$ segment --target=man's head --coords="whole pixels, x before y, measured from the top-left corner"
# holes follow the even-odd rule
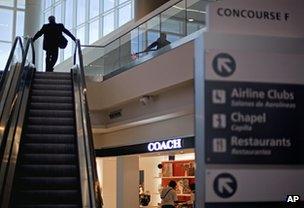
[[[48,19],[49,23],[55,23],[55,16],[49,16]]]

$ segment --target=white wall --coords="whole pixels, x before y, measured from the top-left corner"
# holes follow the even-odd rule
[[[116,171],[117,177],[117,208],[135,208],[139,207],[139,158],[136,154],[132,156],[123,156],[117,157],[117,173]]]
[[[117,208],[116,202],[117,196],[117,178],[116,180],[117,164],[116,157],[110,157],[108,158],[98,158],[96,159],[97,165],[98,175],[102,190],[102,195],[104,203],[104,207],[107,208]]]

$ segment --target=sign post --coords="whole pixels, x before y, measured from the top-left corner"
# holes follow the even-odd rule
[[[298,29],[298,18],[303,16],[295,6],[286,7],[283,0],[275,1],[254,1],[250,0],[238,1],[215,2],[210,5],[207,31],[195,43],[195,68],[196,152],[197,164],[196,181],[200,184],[196,192],[197,200],[197,207],[215,208],[227,208],[241,206],[250,208],[255,207],[269,208],[286,206],[287,200],[299,202],[304,199],[304,137],[304,28]],[[273,32],[277,28],[281,30],[288,29],[284,38],[281,33],[276,38]],[[264,18],[258,20],[259,11],[263,11]],[[270,8],[271,2],[275,5],[275,12]],[[224,24],[228,32],[218,27]],[[263,30],[266,22],[268,26],[268,30]],[[253,28],[248,29],[250,22]],[[234,23],[238,22],[239,29]],[[267,13],[269,19],[265,20]]]

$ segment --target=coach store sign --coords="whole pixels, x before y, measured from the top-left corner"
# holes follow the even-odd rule
[[[155,141],[147,143],[142,143],[138,144],[121,146],[115,147],[105,148],[95,149],[96,156],[99,157],[116,156],[125,155],[138,154],[154,152],[165,151],[178,150],[183,149],[194,148],[194,137],[192,136],[186,136],[188,137],[169,138],[161,140],[162,139],[155,139]],[[151,139],[148,140],[151,141]]]
[[[166,150],[181,149],[182,147],[182,139],[178,138],[180,139],[173,139],[165,141],[161,141],[149,143],[147,146],[148,151],[150,152]]]

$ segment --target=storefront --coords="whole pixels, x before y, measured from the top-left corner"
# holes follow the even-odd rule
[[[152,142],[113,148],[100,149],[96,150],[97,162],[99,179],[101,184],[105,207],[110,208],[119,208],[120,198],[127,200],[131,204],[137,203],[139,207],[159,207],[159,203],[161,202],[160,193],[163,187],[167,186],[170,180],[177,181],[177,186],[176,190],[181,207],[187,207],[186,205],[182,206],[182,204],[190,204],[191,189],[190,188],[195,182],[195,175],[194,177],[195,168],[194,137],[185,137],[181,138],[172,138],[161,140],[158,139]],[[135,192],[133,197],[130,197],[131,192]]]

